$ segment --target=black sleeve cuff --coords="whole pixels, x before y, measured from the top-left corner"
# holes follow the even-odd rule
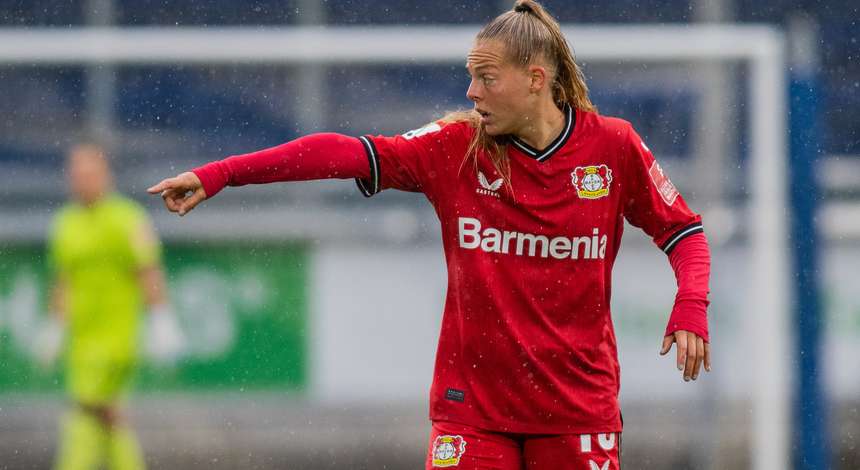
[[[703,233],[703,226],[701,222],[697,222],[686,226],[678,230],[671,236],[664,243],[661,247],[665,254],[669,255],[679,242],[685,238],[698,233]]]
[[[378,153],[371,139],[365,136],[358,137],[364,146],[368,158],[370,170],[370,179],[356,178],[355,180],[358,187],[362,194],[366,197],[370,197],[379,192],[380,174]]]

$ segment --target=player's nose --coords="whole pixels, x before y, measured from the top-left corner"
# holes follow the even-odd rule
[[[471,101],[476,103],[481,100],[480,90],[480,86],[476,80],[472,80],[467,90],[466,97]]]

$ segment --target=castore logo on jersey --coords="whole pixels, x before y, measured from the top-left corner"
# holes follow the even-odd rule
[[[608,460],[603,463],[603,465],[599,466],[598,465],[595,461],[591,460],[589,460],[590,470],[608,470],[609,468],[610,461]]]
[[[490,183],[486,176],[480,171],[478,171],[478,180],[480,187],[476,188],[476,192],[480,194],[492,196],[499,198],[500,197],[497,191],[500,189],[503,183],[503,178],[499,178],[494,181]]]

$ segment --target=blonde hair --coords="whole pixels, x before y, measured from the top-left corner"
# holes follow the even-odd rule
[[[477,35],[476,42],[495,40],[503,43],[509,62],[524,67],[538,60],[544,60],[554,75],[552,85],[552,96],[555,103],[560,109],[567,105],[575,109],[593,112],[597,111],[589,98],[584,76],[578,65],[557,21],[535,0],[517,0],[512,9],[500,15],[485,26]],[[476,129],[464,158],[464,163],[470,159],[477,165],[478,150],[485,152],[510,189],[510,164],[507,154],[505,136],[489,136],[480,124],[480,115],[473,110],[450,112],[440,120],[445,123],[458,122],[467,122]]]

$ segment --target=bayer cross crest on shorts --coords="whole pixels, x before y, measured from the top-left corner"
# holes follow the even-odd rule
[[[432,452],[432,467],[452,467],[458,465],[462,456],[465,452],[466,442],[462,436],[458,435],[454,436],[450,435],[439,435],[434,441]]]

